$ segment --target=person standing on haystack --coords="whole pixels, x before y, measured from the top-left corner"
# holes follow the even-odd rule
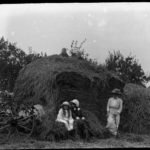
[[[73,130],[73,126],[74,120],[72,117],[72,112],[71,111],[69,102],[65,101],[66,102],[63,102],[59,110],[56,121],[59,122],[60,122],[64,123],[67,130],[69,131]]]
[[[119,89],[115,89],[112,91],[112,95],[113,94],[111,98],[109,98],[107,105],[107,116],[108,116],[107,120],[107,124],[106,129],[107,127],[109,131],[116,137],[118,137],[118,129],[120,121],[120,113],[122,112],[123,104],[123,100],[121,98],[122,93],[121,93]]]
[[[69,55],[67,53],[67,49],[66,48],[62,48],[60,55],[64,57],[69,57]]]

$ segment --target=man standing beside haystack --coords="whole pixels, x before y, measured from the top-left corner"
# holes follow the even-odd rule
[[[107,120],[107,124],[106,129],[107,127],[109,131],[116,137],[117,137],[117,133],[120,121],[120,113],[122,112],[123,102],[120,96],[121,96],[122,93],[121,93],[119,89],[115,89],[112,91],[112,95],[113,94],[111,98],[109,98],[107,106],[107,116],[108,116]]]

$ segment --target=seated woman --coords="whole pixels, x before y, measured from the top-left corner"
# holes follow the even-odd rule
[[[72,112],[71,111],[69,102],[65,101],[66,102],[63,102],[59,110],[56,121],[59,122],[60,122],[64,123],[67,130],[69,131],[73,130],[73,126],[74,120],[72,117]]]
[[[73,99],[75,100],[70,101],[71,108],[73,119],[75,120],[74,127],[76,131],[75,133],[78,137],[79,134],[80,138],[87,139],[88,133],[89,125],[87,121],[83,115],[80,107],[79,106],[79,101],[77,99]]]
[[[82,114],[82,112],[79,106],[79,101],[76,99],[75,99],[71,101],[70,104],[72,113],[73,119],[78,119],[76,120],[80,119],[84,120],[85,118]]]

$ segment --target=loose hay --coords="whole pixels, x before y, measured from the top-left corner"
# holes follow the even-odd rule
[[[136,136],[127,138],[127,141],[132,142],[143,142],[144,140],[141,136],[137,135],[139,136],[135,135]]]
[[[150,108],[150,90],[140,86],[133,84],[127,84],[124,89],[125,96],[124,98],[123,111],[121,115],[121,120],[120,129],[124,131],[125,132],[135,133],[140,134],[149,133],[150,129]]]
[[[89,129],[88,127],[89,132],[92,136],[101,138],[104,137],[104,132],[105,128],[104,128],[99,120],[94,113],[93,113],[89,111],[83,111],[83,115],[84,114],[89,125]]]

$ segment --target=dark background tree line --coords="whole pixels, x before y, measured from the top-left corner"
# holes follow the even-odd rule
[[[43,53],[39,54],[40,53],[33,53],[31,47],[29,54],[27,54],[21,49],[17,47],[16,43],[12,43],[4,39],[4,37],[3,36],[0,40],[0,90],[4,90],[13,91],[14,84],[20,70],[21,69],[26,65],[33,61],[42,57],[46,57],[48,55],[43,55]]]
[[[120,52],[121,51],[114,51],[113,53],[109,53],[108,57],[106,59],[104,64],[98,64],[97,60],[89,58],[89,56],[82,47],[83,45],[86,41],[86,39],[78,45],[78,41],[72,41],[70,49],[64,48],[62,50],[61,55],[65,57],[71,57],[75,57],[79,59],[84,60],[89,64],[98,72],[103,68],[114,72],[126,83],[134,83],[139,84],[144,86],[143,82],[146,82],[150,80],[150,79],[149,75],[146,75],[143,70],[141,66],[138,62],[135,57],[131,56],[124,57]],[[36,53],[32,51],[32,48],[29,49],[29,54],[25,53],[23,50],[17,47],[16,43],[12,43],[6,40],[5,40],[3,36],[0,40],[0,90],[4,90],[13,91],[14,85],[19,72],[22,68],[31,62],[43,57],[47,57],[47,54],[40,53]],[[66,52],[69,51],[70,56]]]

